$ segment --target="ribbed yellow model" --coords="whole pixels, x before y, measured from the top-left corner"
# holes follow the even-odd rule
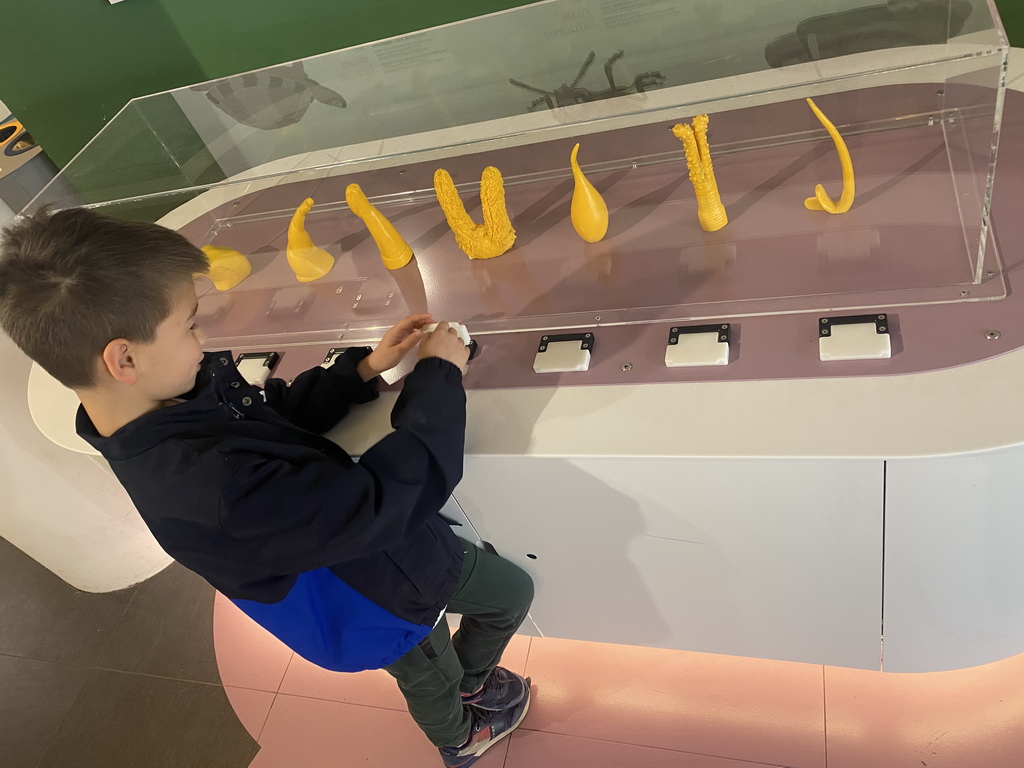
[[[375,206],[370,203],[358,184],[349,184],[345,196],[351,211],[363,221],[379,249],[384,265],[390,270],[398,269],[408,264],[413,255],[413,251],[394,226]]]
[[[832,122],[824,115],[811,98],[805,99],[812,110],[832,138],[838,152],[842,169],[843,187],[839,201],[833,201],[829,196],[821,184],[815,186],[815,197],[805,199],[804,204],[807,209],[825,211],[831,214],[839,214],[847,212],[851,208],[855,195],[855,181],[851,157],[844,141]]]
[[[288,237],[286,254],[288,262],[299,282],[309,282],[319,279],[328,273],[334,265],[334,257],[326,251],[315,246],[304,227],[305,217],[314,204],[313,198],[307,198],[297,209],[291,220],[288,230]]]
[[[480,192],[484,223],[478,225],[468,215],[455,187],[453,180],[447,171],[439,168],[434,175],[434,185],[438,201],[455,236],[457,244],[471,259],[486,259],[498,256],[508,251],[513,245],[516,235],[506,210],[502,175],[495,167],[488,167],[483,170]]]
[[[248,276],[252,270],[251,264],[245,256],[237,250],[221,246],[207,245],[201,249],[207,256],[210,266],[205,274],[214,284],[217,289],[223,291],[229,290],[238,284]]]
[[[701,228],[707,231],[716,231],[727,225],[728,221],[727,213],[722,203],[714,174],[707,138],[709,119],[706,113],[693,118],[692,126],[679,123],[672,128],[674,135],[682,141],[686,156],[690,179],[695,189],[698,207],[698,218]]]
[[[606,235],[609,223],[609,215],[607,205],[598,191],[589,181],[582,172],[576,159],[581,144],[577,143],[572,150],[570,161],[575,184],[571,207],[571,220],[574,228],[581,238],[590,243],[598,242]]]

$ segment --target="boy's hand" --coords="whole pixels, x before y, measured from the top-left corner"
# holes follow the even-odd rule
[[[432,321],[432,316],[428,314],[409,315],[387,331],[378,346],[358,364],[357,369],[362,379],[368,381],[378,375],[398,365],[410,350],[418,344],[424,335],[419,329]]]
[[[468,364],[470,350],[459,337],[455,329],[450,327],[446,321],[438,324],[435,330],[424,334],[419,350],[419,358],[438,357],[453,363],[465,374]]]

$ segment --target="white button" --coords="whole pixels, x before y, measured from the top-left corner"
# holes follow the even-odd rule
[[[665,362],[666,367],[685,367],[694,366],[725,365],[729,363],[729,342],[719,341],[720,334],[716,331],[711,332],[689,333],[679,333],[677,344],[666,345]]]
[[[874,322],[831,325],[829,336],[819,336],[819,356],[822,361],[881,359],[891,358],[891,346],[889,334],[877,332]]]
[[[536,353],[533,370],[537,373],[551,373],[588,371],[591,358],[591,349],[581,349],[582,344],[578,339],[568,341],[558,341],[547,343],[545,351]]]

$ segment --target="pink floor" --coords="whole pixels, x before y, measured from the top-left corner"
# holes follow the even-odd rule
[[[1024,655],[979,668],[934,674],[888,674],[813,665],[522,636],[513,639],[502,664],[534,679],[532,707],[520,729],[478,761],[479,768],[621,768],[754,768],[767,765],[794,768],[1008,768],[1024,764]],[[250,768],[349,768],[355,766],[439,767],[438,755],[409,718],[394,682],[383,671],[344,675],[318,669],[292,654],[218,595],[215,611],[215,642],[222,679],[238,716],[262,747]]]

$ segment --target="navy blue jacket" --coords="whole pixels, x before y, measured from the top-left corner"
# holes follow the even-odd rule
[[[290,384],[270,378],[262,390],[244,381],[227,352],[206,353],[194,389],[178,404],[145,414],[104,438],[80,407],[76,431],[105,457],[159,543],[176,560],[198,574],[302,656],[323,667],[345,671],[382,667],[396,660],[428,634],[456,587],[464,552],[439,511],[462,476],[465,427],[465,394],[457,366],[438,358],[423,359],[406,378],[390,419],[395,430],[367,451],[358,462],[321,434],[335,425],[353,405],[377,398],[376,380],[364,384],[355,367],[369,349],[348,349],[329,369],[315,368],[301,374]]]

